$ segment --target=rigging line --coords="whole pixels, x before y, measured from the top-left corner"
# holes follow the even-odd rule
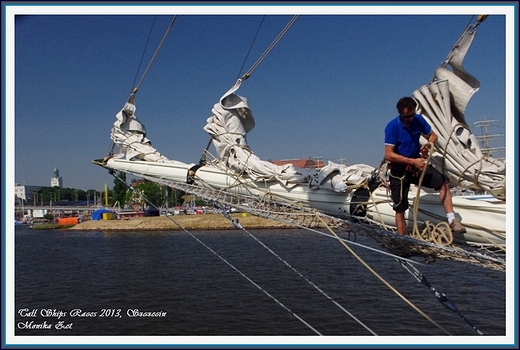
[[[252,73],[263,60],[270,52],[292,25],[296,20],[299,16],[300,15],[295,15],[282,31],[264,52],[260,57],[246,73],[242,76],[241,80],[246,80]]]
[[[272,295],[255,282],[236,267],[215,251],[199,239],[177,222],[169,216],[166,216],[169,220],[189,235],[208,250],[243,277],[270,298],[301,322],[318,335],[322,336],[322,334],[302,318],[295,313],[286,306]],[[128,185],[119,177],[112,173],[113,176],[117,179],[123,182],[126,186],[140,197],[150,205],[157,209],[160,209],[150,201],[141,193],[134,191],[133,187]]]
[[[146,41],[138,67],[138,68],[135,75],[134,80],[132,84],[132,90],[135,86],[135,82],[136,84],[138,74],[141,68],[142,63],[149,43],[150,39],[155,23],[157,16],[154,16],[152,24],[150,28],[150,29],[147,40]]]
[[[208,250],[243,277],[270,298],[283,308],[290,313],[297,319],[318,335],[323,335],[313,327],[299,316],[282,303],[272,295],[255,282],[236,267],[215,251],[179,224],[169,217],[169,219],[177,225],[181,229],[189,235]]]
[[[257,31],[255,35],[248,51],[241,67],[239,71],[239,73],[236,79],[237,81],[240,77],[240,75],[243,69],[251,51],[253,47],[257,37],[260,31],[260,29],[265,19],[265,15],[263,15],[259,25]]]
[[[413,266],[400,259],[396,259],[408,272],[420,282],[430,289],[434,294],[438,301],[442,304],[448,309],[452,311],[458,315],[471,327],[473,331],[480,335],[484,334],[469,321],[457,308],[451,299],[448,298],[445,294],[438,291],[431,285],[424,275]]]
[[[177,17],[175,14],[167,29],[153,56],[150,61],[142,76],[138,83],[134,88],[132,93],[136,93],[138,91],[139,87],[147,73],[155,59],[158,53],[169,33]]]
[[[324,296],[332,302],[340,309],[351,317],[355,321],[373,335],[376,336],[378,335],[360,320],[341,305],[316,285],[290,264],[250,232],[241,225],[237,226],[231,217],[223,209],[222,215],[233,222],[233,223],[237,228],[241,229],[279,260],[292,270],[314,288]]]
[[[321,221],[326,228],[336,237],[337,237],[339,241],[353,256],[384,284],[411,307],[437,327],[442,330],[448,335],[452,335],[451,333],[427,315],[414,304],[404,296],[380,275],[374,270],[349,247],[344,241],[340,240],[336,233],[332,230],[320,216],[318,216]]]
[[[365,249],[371,250],[380,254],[384,255],[408,262],[408,264],[413,264],[422,266],[422,267],[455,277],[477,285],[484,286],[490,289],[493,289],[500,292],[505,292],[505,288],[500,288],[471,278],[450,272],[443,268],[439,268],[434,266],[430,264],[418,262],[407,258],[401,257],[397,255],[359,244],[340,237],[338,238],[334,236],[323,233],[321,233],[328,237],[338,239],[349,243]],[[319,231],[315,231],[319,233]]]

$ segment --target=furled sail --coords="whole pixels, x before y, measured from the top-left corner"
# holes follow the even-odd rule
[[[151,141],[146,138],[146,130],[143,124],[140,122],[135,114],[135,95],[131,94],[127,102],[121,110],[117,113],[115,122],[111,132],[111,138],[116,145],[120,148],[120,153],[115,155],[114,158],[120,158],[124,157],[128,160],[133,158],[150,161],[161,162],[168,161],[168,159],[160,154],[156,149],[151,146]]]
[[[459,185],[469,189],[486,191],[499,199],[505,200],[506,193],[505,184],[506,167],[504,162],[482,154],[480,147],[476,138],[471,132],[464,117],[466,107],[473,94],[479,90],[480,84],[476,78],[466,72],[462,66],[464,58],[474,39],[480,19],[477,23],[468,26],[463,33],[443,64],[435,72],[435,76],[431,83],[417,90],[412,94],[418,103],[418,113],[422,114],[429,121],[432,128],[438,136],[436,150],[432,156],[432,163],[440,171],[447,175],[453,185]],[[447,69],[447,65],[451,66],[452,70]]]
[[[329,189],[336,192],[346,192],[349,185],[357,185],[364,181],[373,169],[372,167],[360,165],[349,167],[331,162],[319,170],[302,168],[289,164],[279,166],[268,161],[263,161],[250,150],[246,138],[247,133],[253,129],[255,125],[254,119],[246,98],[235,94],[243,81],[239,78],[234,86],[222,96],[219,102],[215,104],[212,110],[212,115],[208,119],[204,130],[210,134],[219,158],[227,167],[238,173],[245,173],[255,181],[263,181],[278,180],[288,187],[306,182],[310,188],[320,188]]]

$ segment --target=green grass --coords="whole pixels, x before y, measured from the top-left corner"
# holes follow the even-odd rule
[[[69,228],[74,226],[76,225],[60,225],[56,223],[43,223],[41,224],[35,224],[31,226],[31,229],[36,230],[43,230],[60,229],[64,229]]]

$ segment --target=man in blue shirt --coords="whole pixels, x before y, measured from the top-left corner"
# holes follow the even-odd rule
[[[465,233],[466,229],[455,216],[453,209],[452,199],[447,177],[428,164],[423,155],[428,155],[430,143],[434,145],[437,140],[437,136],[428,123],[421,115],[415,113],[417,105],[416,101],[410,97],[403,97],[398,102],[396,106],[399,115],[388,123],[385,129],[385,158],[390,164],[390,187],[397,231],[399,235],[406,235],[405,211],[409,208],[408,195],[411,183],[417,184],[424,168],[426,168],[421,186],[432,188],[439,192],[440,199],[446,213],[451,230],[455,233]],[[427,138],[428,143],[421,147],[420,140],[421,134]]]

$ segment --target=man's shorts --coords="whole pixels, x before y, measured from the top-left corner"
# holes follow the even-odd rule
[[[404,212],[409,208],[408,195],[411,183],[418,185],[421,174],[421,170],[415,173],[405,170],[404,166],[393,164],[391,167],[390,186],[391,194],[391,198],[393,202],[393,209],[397,212]],[[445,181],[449,180],[446,176],[438,171],[429,164],[421,185],[428,188],[432,188],[438,192]],[[404,177],[402,181],[400,179],[404,174]]]

